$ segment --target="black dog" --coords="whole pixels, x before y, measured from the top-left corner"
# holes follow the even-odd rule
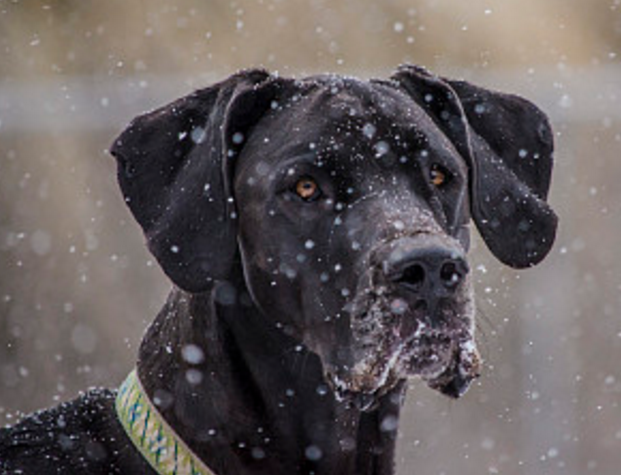
[[[478,374],[480,364],[474,343],[472,289],[466,257],[471,215],[490,250],[502,262],[517,268],[532,266],[545,257],[555,239],[556,217],[546,203],[552,167],[553,136],[545,114],[521,98],[434,76],[420,68],[405,65],[386,81],[320,76],[297,80],[275,77],[262,70],[245,71],[136,119],[116,141],[111,151],[119,162],[119,182],[129,207],[146,234],[148,246],[176,287],[142,341],[137,368],[118,393],[104,390],[90,392],[76,400],[32,416],[0,434],[0,472],[32,474],[337,474],[392,474],[398,416],[407,377],[416,375],[441,392],[458,398]]]

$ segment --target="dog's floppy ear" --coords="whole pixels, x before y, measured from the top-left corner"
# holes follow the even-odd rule
[[[433,76],[422,68],[414,66],[402,66],[393,77],[428,113],[454,144],[469,166],[471,213],[481,234],[490,250],[500,261],[514,268],[523,268],[537,264],[548,254],[555,237],[558,218],[546,202],[552,170],[553,136],[546,115],[531,103],[519,97],[490,91],[462,81],[453,81]]]
[[[197,91],[157,110],[137,117],[114,142],[111,152],[118,160],[118,180],[127,204],[144,231],[149,248],[165,272],[178,287],[191,292],[200,292],[208,289],[214,280],[226,279],[230,272],[237,252],[236,213],[231,189],[232,167],[245,135],[267,109],[282,85],[282,81],[261,70],[250,70],[241,72],[214,86]]]

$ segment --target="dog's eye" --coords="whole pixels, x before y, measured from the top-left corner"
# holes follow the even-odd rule
[[[321,191],[318,185],[312,178],[308,177],[304,177],[299,179],[295,185],[295,193],[301,198],[306,201],[312,201],[317,199],[321,195]]]
[[[431,167],[429,175],[430,181],[435,187],[440,187],[445,186],[449,179],[449,173],[443,166],[434,163]]]

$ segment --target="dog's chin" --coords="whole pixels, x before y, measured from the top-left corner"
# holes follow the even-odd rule
[[[456,344],[452,354],[442,371],[428,374],[421,372],[420,376],[427,384],[431,388],[438,391],[443,394],[452,398],[457,399],[466,393],[474,379],[478,378],[480,374],[480,357],[472,340],[466,340]]]
[[[385,334],[383,341],[379,341],[373,350],[368,349],[360,360],[350,369],[338,375],[331,373],[327,377],[338,399],[349,401],[361,410],[368,411],[376,407],[378,400],[392,390],[401,382],[409,378],[420,378],[431,388],[451,398],[459,398],[467,391],[473,380],[479,376],[480,368],[480,359],[472,335],[468,332],[463,333],[435,330],[419,331],[407,340],[396,339],[394,331]]]

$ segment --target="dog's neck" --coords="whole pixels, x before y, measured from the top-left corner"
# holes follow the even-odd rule
[[[324,380],[320,359],[265,318],[250,302],[242,285],[224,289],[234,294],[215,297],[216,291],[200,294],[188,294],[178,290],[173,291],[164,307],[148,330],[141,346],[138,367],[139,376],[150,399],[157,404],[163,416],[183,441],[218,475],[238,473],[339,474],[393,474],[393,461],[399,411],[404,391],[404,384],[383,396],[373,411],[362,412],[347,401],[338,401]]]

